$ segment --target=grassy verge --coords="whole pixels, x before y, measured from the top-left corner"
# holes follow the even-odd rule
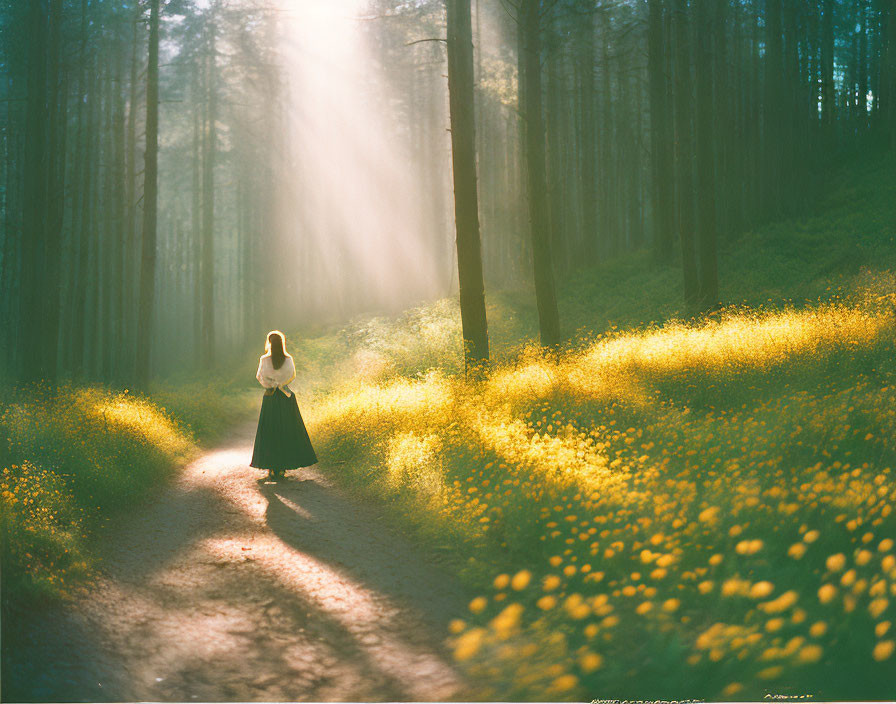
[[[823,699],[892,698],[896,572],[893,465],[896,460],[896,355],[892,176],[883,162],[844,170],[837,190],[813,218],[774,224],[724,246],[721,270],[725,296],[739,305],[705,320],[687,320],[681,311],[678,271],[650,266],[642,255],[605,264],[563,283],[560,307],[568,328],[580,330],[569,349],[552,359],[525,344],[536,332],[533,311],[519,292],[490,297],[490,324],[497,363],[485,383],[467,383],[461,375],[457,307],[448,301],[411,311],[399,319],[367,321],[316,341],[341,359],[333,388],[306,411],[319,451],[342,483],[392,507],[395,518],[451,562],[478,593],[467,618],[453,624],[456,660],[479,682],[482,699],[702,698],[755,700],[769,693],[812,694]]]
[[[861,696],[883,696],[891,685],[890,599],[896,597],[896,559],[889,535],[896,535],[892,513],[896,383],[894,318],[891,311],[824,305],[799,311],[731,312],[714,321],[606,335],[581,352],[550,361],[534,351],[477,386],[435,370],[421,377],[358,382],[328,397],[315,409],[313,426],[325,457],[337,459],[341,481],[391,504],[430,546],[451,556],[467,581],[481,590],[465,623],[456,623],[456,657],[483,681],[483,698],[758,697],[768,690],[818,693],[826,698],[853,697],[861,680]]]
[[[0,449],[0,491],[3,591],[4,609],[42,599],[62,596],[89,574],[95,562],[94,538],[108,520],[135,505],[196,452],[200,443],[215,439],[246,411],[246,396],[235,389],[225,393],[201,383],[174,385],[158,384],[146,395],[115,391],[99,386],[64,385],[53,389],[33,387],[6,390],[0,409],[0,427],[5,441]]]

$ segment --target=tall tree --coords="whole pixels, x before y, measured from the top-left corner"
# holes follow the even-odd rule
[[[150,10],[146,102],[146,142],[144,180],[144,209],[138,316],[136,362],[136,380],[138,385],[145,388],[150,378],[150,357],[153,334],[153,326],[156,272],[158,181],[159,42],[159,10],[160,0],[150,0]]]
[[[526,93],[523,113],[526,124],[526,156],[528,180],[528,195],[536,301],[538,311],[541,345],[554,346],[561,341],[558,307],[556,299],[547,194],[544,121],[542,103],[540,34],[541,30],[542,9],[540,0],[521,0],[519,23],[519,29],[523,34],[523,44],[526,85]]]
[[[202,359],[201,330],[202,312],[201,279],[202,233],[201,185],[203,156],[202,143],[202,116],[204,111],[199,107],[206,102],[197,100],[200,93],[198,76],[202,73],[196,65],[192,80],[192,88],[195,95],[192,120],[191,199],[191,222],[192,248],[191,267],[193,288],[192,313],[194,353],[194,363],[198,368]]]
[[[43,309],[45,278],[44,259],[47,227],[46,212],[47,184],[47,85],[46,46],[47,18],[43,0],[30,0],[27,18],[29,40],[27,59],[27,88],[24,177],[23,256],[23,277],[20,296],[21,316],[26,334],[23,341],[26,351],[23,355],[23,379],[33,381],[49,375],[46,366],[47,358],[43,348],[51,342],[44,338]]]
[[[765,0],[766,34],[765,38],[766,54],[766,65],[763,132],[764,138],[764,179],[766,212],[772,215],[779,215],[782,209],[783,165],[787,162],[783,150],[787,147],[782,140],[782,129],[787,112],[784,105],[788,99],[785,94],[783,45],[782,0]]]
[[[217,150],[217,78],[216,19],[213,14],[207,25],[206,84],[206,104],[202,185],[203,190],[201,256],[200,270],[201,282],[200,287],[202,316],[200,336],[204,363],[213,364],[215,352],[214,261],[215,197],[215,170]],[[216,5],[209,10],[214,13]]]
[[[584,245],[584,253],[587,261],[592,262],[596,260],[598,247],[597,206],[596,200],[597,184],[597,127],[595,77],[596,44],[595,37],[595,11],[590,11],[582,23],[584,38],[583,64],[580,69],[582,77],[581,97],[582,105],[581,115],[582,125],[581,150],[582,190],[581,199]]]
[[[470,0],[447,0],[447,41],[449,98],[455,203],[456,237],[459,287],[465,365],[469,372],[488,362],[489,348],[482,267],[477,188],[475,141],[473,51]]]
[[[693,307],[698,303],[699,286],[694,237],[694,201],[692,111],[693,102],[691,80],[691,59],[688,14],[688,0],[675,0],[674,10],[675,46],[675,81],[674,102],[675,124],[675,156],[678,193],[678,234],[681,248],[685,301]]]
[[[823,0],[822,7],[821,70],[822,74],[821,83],[822,117],[826,149],[834,148],[835,136],[834,132],[835,110],[834,55],[835,46],[834,33],[834,0]]]
[[[696,22],[697,50],[695,65],[696,71],[696,142],[697,198],[697,232],[699,259],[699,304],[702,309],[709,309],[718,303],[718,274],[716,246],[716,197],[714,171],[715,145],[716,139],[713,127],[714,108],[712,78],[713,56],[713,39],[717,34],[710,5],[711,0],[694,0],[694,11]]]
[[[136,345],[136,284],[138,278],[136,274],[136,254],[139,250],[138,245],[140,241],[137,213],[138,205],[137,200],[137,113],[139,108],[138,73],[142,53],[139,49],[138,28],[142,21],[142,8],[136,3],[132,20],[132,37],[130,63],[129,97],[126,133],[126,163],[125,198],[126,205],[125,244],[122,263],[125,292],[123,302],[123,314],[124,332],[122,342],[125,349],[126,373],[133,369]]]
[[[44,311],[42,316],[44,323],[43,342],[45,375],[50,381],[55,381],[58,369],[58,350],[60,330],[62,234],[65,200],[66,136],[67,91],[60,54],[62,41],[63,0],[50,0],[48,57],[49,85],[48,105],[47,186],[45,247],[42,255],[45,265],[45,281],[43,288]]]
[[[71,350],[71,370],[76,378],[86,377],[85,351],[87,332],[87,303],[89,288],[88,268],[90,261],[90,233],[93,226],[91,203],[95,165],[97,161],[94,145],[98,110],[98,102],[96,98],[97,78],[97,60],[88,50],[89,34],[88,0],[81,0],[80,29],[81,41],[80,54],[83,67],[83,98],[79,96],[79,105],[84,103],[84,120],[83,129],[79,127],[81,145],[78,184],[78,213],[76,247],[76,260],[73,273],[74,293],[72,297],[70,346]]]
[[[649,99],[651,123],[651,144],[652,188],[654,209],[653,220],[654,233],[653,238],[655,256],[659,262],[669,261],[673,253],[675,229],[674,220],[674,183],[672,171],[672,145],[671,124],[667,99],[668,93],[665,57],[666,51],[664,37],[664,0],[649,0],[648,47]]]

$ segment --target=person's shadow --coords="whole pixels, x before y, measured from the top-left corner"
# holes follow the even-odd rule
[[[390,597],[397,604],[408,604],[429,624],[445,634],[450,619],[465,617],[465,607],[471,596],[452,575],[432,562],[428,555],[386,525],[367,507],[342,496],[335,490],[312,478],[287,477],[278,481],[258,480],[259,492],[267,499],[266,520],[269,527],[285,544],[323,562],[374,592]]]

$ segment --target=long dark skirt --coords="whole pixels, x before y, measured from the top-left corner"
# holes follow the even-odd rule
[[[286,470],[314,465],[318,460],[301,416],[295,395],[288,396],[278,388],[273,394],[265,394],[263,398],[251,462],[249,466],[270,470],[278,474]]]

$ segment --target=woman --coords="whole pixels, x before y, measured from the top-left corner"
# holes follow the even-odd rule
[[[285,336],[275,329],[268,334],[264,354],[260,358],[256,378],[265,389],[250,466],[268,470],[268,478],[281,477],[286,470],[313,465],[318,461],[300,413],[295,395],[288,385],[297,376],[293,359],[285,350]]]

